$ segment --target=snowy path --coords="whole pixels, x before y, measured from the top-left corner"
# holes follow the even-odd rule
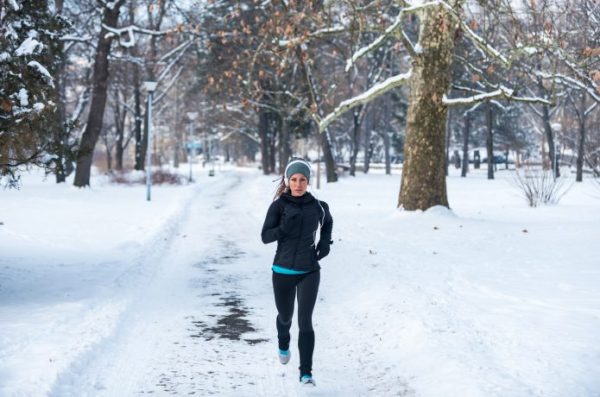
[[[201,188],[182,214],[180,223],[165,238],[169,243],[164,252],[147,255],[147,266],[155,272],[147,276],[137,295],[123,315],[115,332],[61,375],[50,394],[55,396],[74,395],[126,396],[147,394],[218,395],[347,395],[343,390],[333,389],[329,386],[339,384],[335,378],[319,383],[319,387],[308,392],[297,385],[297,358],[284,368],[276,361],[272,319],[274,315],[269,269],[270,255],[266,258],[258,240],[260,223],[264,210],[253,208],[255,200],[244,200],[239,193],[252,191],[252,180],[246,181],[240,174],[230,173],[206,190]],[[253,191],[263,196],[265,192]],[[214,213],[206,217],[207,211]]]
[[[384,175],[358,176],[327,185],[316,194],[329,203],[334,219],[334,243],[331,255],[322,261],[321,284],[314,316],[316,339],[314,371],[318,387],[308,390],[300,388],[297,381],[296,323],[292,329],[293,362],[284,367],[277,362],[270,264],[275,246],[260,243],[260,228],[274,188],[273,180],[254,169],[232,168],[219,171],[216,178],[200,177],[196,185],[157,189],[157,200],[141,206],[142,187],[105,186],[97,190],[72,192],[66,187],[32,189],[24,198],[15,192],[2,197],[0,237],[0,396],[121,396],[146,395],[291,396],[317,395],[332,396],[598,397],[600,390],[600,269],[597,264],[600,206],[593,185],[576,185],[560,205],[529,209],[510,188],[508,179],[448,178],[454,209],[433,208],[425,212],[404,212],[393,209],[397,183]]]

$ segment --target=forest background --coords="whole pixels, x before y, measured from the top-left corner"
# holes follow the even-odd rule
[[[368,172],[373,163],[380,163],[389,174],[394,164],[403,164],[398,207],[423,210],[435,205],[448,205],[445,177],[451,164],[467,177],[470,167],[486,166],[489,180],[499,166],[536,167],[551,171],[554,181],[566,165],[579,182],[585,173],[597,177],[600,171],[600,133],[598,128],[600,93],[600,6],[596,0],[560,1],[338,1],[171,1],[139,0],[29,1],[3,0],[0,4],[0,171],[3,185],[18,186],[21,170],[32,165],[44,167],[60,184],[73,172],[75,186],[90,186],[92,165],[112,173],[146,169],[149,135],[149,109],[153,108],[151,164],[178,164],[200,156],[204,164],[216,159],[241,163],[259,161],[264,174],[279,173],[293,154],[321,162],[327,182],[335,182],[340,173]],[[146,80],[159,83],[152,96],[144,89]]]

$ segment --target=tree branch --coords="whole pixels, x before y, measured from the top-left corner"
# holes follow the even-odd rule
[[[412,76],[412,68],[407,72],[393,76],[380,83],[376,84],[368,90],[359,95],[342,102],[329,114],[325,117],[321,119],[314,113],[313,117],[317,123],[320,131],[325,130],[329,124],[338,118],[347,111],[357,106],[365,104],[371,101],[393,89],[404,84]]]
[[[514,90],[501,86],[497,90],[468,97],[462,98],[447,98],[445,94],[443,98],[443,103],[449,106],[453,106],[468,105],[500,97],[508,100],[529,103],[540,103],[553,106],[552,102],[542,98],[530,97],[521,97],[515,96]]]

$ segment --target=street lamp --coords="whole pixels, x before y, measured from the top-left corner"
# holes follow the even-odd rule
[[[151,200],[152,167],[152,144],[153,146],[152,137],[152,114],[153,94],[156,89],[158,83],[155,81],[145,81],[144,84],[146,89],[148,93],[148,99],[147,97],[148,105],[148,119],[148,142],[146,162],[146,174],[147,196],[147,201]]]
[[[192,168],[193,158],[192,153],[195,148],[193,147],[194,143],[193,139],[194,133],[194,122],[198,115],[198,112],[187,112],[187,116],[190,121],[189,128],[190,128],[189,139],[188,161],[189,163],[189,177],[188,181],[191,183],[193,181],[192,174]]]

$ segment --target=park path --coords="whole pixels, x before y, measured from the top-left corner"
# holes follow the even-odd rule
[[[163,246],[148,249],[142,254],[147,262],[148,274],[137,286],[129,307],[123,314],[114,333],[96,346],[60,375],[50,395],[122,396],[145,395],[335,395],[340,393],[326,384],[311,391],[297,386],[297,357],[287,366],[280,366],[275,357],[276,346],[273,323],[274,316],[269,265],[272,253],[261,244],[259,235],[264,210],[252,199],[262,195],[253,182],[257,175],[248,177],[241,172],[223,172],[206,187],[199,186],[176,223],[165,231]],[[329,385],[335,385],[335,379],[329,379]]]

